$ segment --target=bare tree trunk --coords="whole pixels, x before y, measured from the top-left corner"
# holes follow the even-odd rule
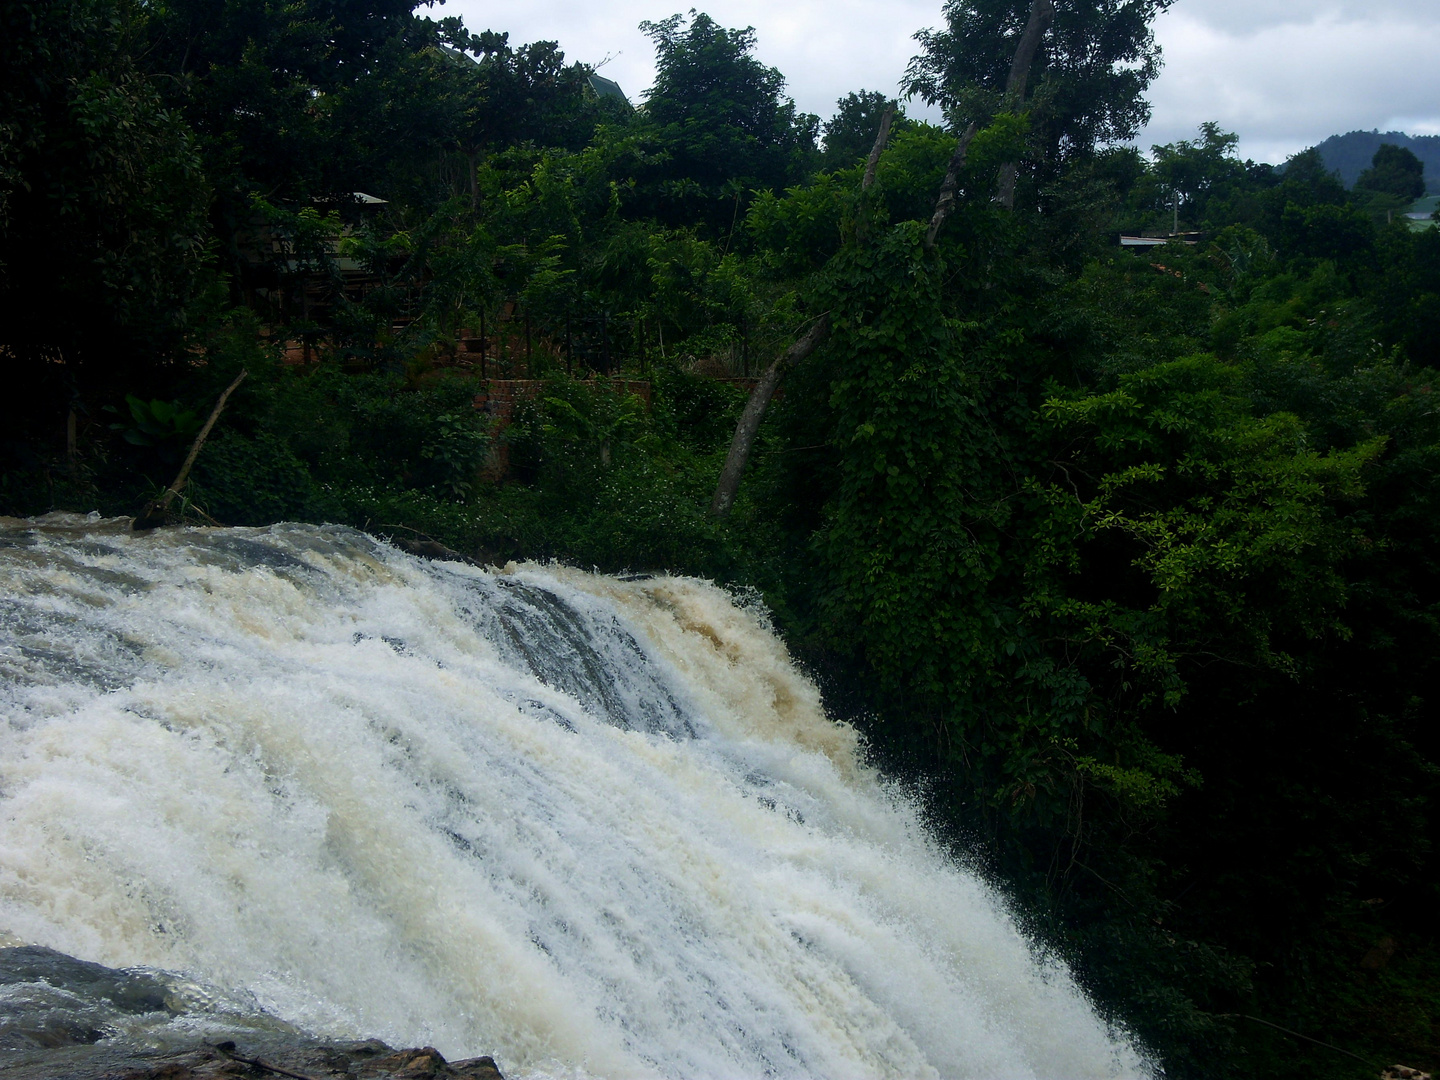
[[[230,396],[246,377],[248,372],[242,368],[240,373],[225,390],[217,401],[207,421],[197,436],[175,480],[159,498],[148,503],[132,523],[132,531],[148,531],[163,523],[170,504],[183,488],[200,450],[224,408]]]
[[[1018,111],[1025,99],[1030,69],[1039,45],[1055,14],[1054,0],[1032,0],[1027,26],[1017,47],[1007,81],[1005,97],[1006,111]],[[995,200],[1007,209],[1013,209],[1015,188],[1018,172],[1018,162],[1006,162],[1000,169]]]
[[[829,330],[829,313],[820,316],[807,333],[769,366],[750,395],[737,427],[712,502],[711,515],[723,519],[731,509],[761,421],[785,368],[803,361],[820,345]]]
[[[932,219],[926,235],[925,244],[926,249],[933,249],[940,229],[954,206],[959,176],[964,167],[968,152],[968,148],[978,129],[975,122],[971,122],[961,136],[950,161],[938,195]]]
[[[761,421],[785,368],[803,361],[818,347],[828,333],[830,316],[826,313],[821,315],[808,332],[768,367],[751,393],[736,429],[712,502],[711,516],[722,519],[730,512]],[[887,143],[895,109],[893,101],[883,116],[867,165],[862,184],[862,191],[870,189],[874,181],[879,159]]]
[[[1013,107],[1023,102],[1030,68],[1039,45],[1055,14],[1054,0],[1032,0],[1027,26],[1018,45],[1007,81],[1006,92],[1007,104]]]
[[[882,117],[876,139],[868,160],[862,183],[862,191],[867,190],[873,185],[876,175],[879,161],[888,139],[896,108],[893,100],[887,107]]]

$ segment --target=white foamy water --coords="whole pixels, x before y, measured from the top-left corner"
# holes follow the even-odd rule
[[[312,1032],[437,1047],[449,1057],[494,1053],[509,1076],[682,1077],[1120,1078],[1150,1075],[1136,1051],[1100,1021],[1061,965],[1040,960],[996,895],[929,838],[914,807],[858,760],[853,732],[825,718],[817,695],[760,616],[703,581],[666,577],[626,580],[529,565],[500,573],[417,560],[350,530],[304,526],[127,534],[122,523],[58,517],[0,525],[0,930],[110,967],[147,966],[248,995],[271,1015]]]

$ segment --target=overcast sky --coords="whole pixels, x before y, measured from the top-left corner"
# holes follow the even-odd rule
[[[1241,136],[1241,156],[1274,163],[1331,135],[1357,129],[1403,130],[1411,134],[1440,134],[1440,1],[1422,0],[1179,0],[1155,25],[1165,56],[1165,69],[1150,90],[1154,120],[1138,141],[1142,147],[1190,136],[1201,122],[1212,119]],[[757,28],[759,59],[783,71],[799,108],[829,118],[838,97],[859,88],[893,92],[914,49],[913,32],[940,23],[941,0],[680,0],[527,0],[502,4],[483,0],[448,0],[434,15],[462,15],[472,30],[509,31],[512,43],[557,39],[569,58],[597,64],[610,57],[603,69],[637,103],[654,78],[653,49],[637,26],[644,19],[658,20],[694,4],[725,26]]]

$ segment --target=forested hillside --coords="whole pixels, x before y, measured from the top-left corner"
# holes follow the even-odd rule
[[[1400,195],[1347,191],[1316,150],[1278,170],[1235,157],[1236,137],[1212,125],[1149,156],[1131,148],[1159,62],[1148,23],[1172,1],[950,0],[919,42],[907,89],[948,116],[939,127],[858,86],[828,121],[796,112],[781,74],[755,60],[755,32],[660,10],[646,25],[660,75],[643,102],[601,95],[561,42],[522,43],[397,0],[9,0],[0,15],[0,340],[11,400],[0,442],[0,514],[135,513],[170,484],[218,396],[244,371],[171,513],[188,524],[334,521],[483,560],[554,559],[612,570],[672,570],[757,589],[838,714],[857,719],[882,767],[924,788],[938,829],[987,867],[1118,1024],[1130,1026],[1173,1077],[1370,1078],[1392,1063],[1440,1067],[1440,866],[1434,846],[1440,810],[1440,413],[1440,232],[1389,221]],[[767,371],[749,414],[754,441],[731,453],[750,390]],[[1156,247],[1117,247],[1116,234],[1171,234]],[[496,422],[502,390],[518,401],[508,427]],[[734,492],[716,497],[727,455]]]
[[[1396,146],[1410,151],[1425,165],[1430,192],[1440,191],[1440,135],[1412,136],[1400,132],[1354,131],[1341,135],[1331,136],[1315,147],[1330,170],[1338,172],[1347,187],[1352,187],[1363,171],[1371,166],[1373,156],[1382,144]]]

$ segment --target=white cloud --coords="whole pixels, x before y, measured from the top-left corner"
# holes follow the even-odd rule
[[[486,28],[510,32],[512,44],[542,39],[558,40],[568,58],[597,64],[608,55],[613,57],[603,72],[620,84],[632,101],[639,101],[654,79],[654,48],[637,26],[643,20],[657,21],[695,5],[725,27],[756,27],[758,59],[787,75],[787,92],[802,110],[827,118],[834,113],[835,101],[850,92],[865,89],[895,93],[906,65],[916,50],[913,33],[940,21],[940,0],[790,0],[784,3],[762,0],[659,0],[583,4],[572,0],[529,0],[523,5],[500,6],[476,0],[453,0],[431,10],[432,17],[459,14],[474,31]]]
[[[1391,128],[1418,134],[1440,132],[1440,4],[1430,0],[1181,0],[1155,24],[1157,37],[1165,51],[1165,68],[1150,93],[1155,119],[1139,141],[1142,146],[1193,136],[1200,122],[1214,120],[1240,135],[1242,155],[1275,162],[1328,136],[1354,129]],[[893,93],[915,48],[914,31],[941,23],[941,0],[669,0],[612,0],[526,0],[524,4],[501,5],[478,0],[454,0],[432,10],[434,16],[460,14],[471,28],[510,31],[512,42],[557,39],[569,58],[594,63],[613,56],[604,70],[637,102],[654,79],[653,46],[637,28],[642,19],[658,20],[696,5],[725,26],[756,26],[759,58],[787,75],[789,91],[801,109],[828,118],[838,97],[861,88]],[[928,115],[912,103],[911,114]]]
[[[1378,126],[1380,131],[1399,131],[1418,136],[1429,136],[1440,135],[1440,117],[1433,116],[1427,117],[1417,117],[1397,116]]]
[[[1238,25],[1227,16],[1238,0],[1205,0],[1190,7],[1179,4],[1157,22],[1156,35],[1165,51],[1166,68],[1151,90],[1154,119],[1140,141],[1143,146],[1191,136],[1202,121],[1213,120],[1241,136],[1241,155],[1276,162],[1333,134],[1375,128],[1424,133],[1440,125],[1440,9],[1403,0],[1366,6],[1363,15],[1356,4],[1338,3],[1307,9],[1304,21],[1264,21],[1280,4],[1257,4],[1259,25]]]
[[[1280,26],[1303,26],[1326,21],[1350,22],[1393,19],[1434,23],[1436,14],[1434,0],[1314,0],[1308,3],[1298,3],[1294,0],[1181,0],[1170,14],[1179,14],[1233,34]]]

